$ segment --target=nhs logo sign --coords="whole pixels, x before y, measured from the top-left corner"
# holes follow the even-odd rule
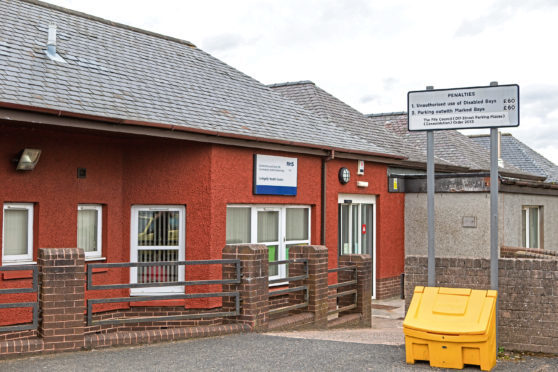
[[[256,154],[254,157],[254,172],[253,193],[267,195],[297,195],[297,158],[292,158],[276,156],[262,155]]]

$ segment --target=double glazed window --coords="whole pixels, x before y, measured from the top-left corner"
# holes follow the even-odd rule
[[[536,206],[522,206],[522,243],[523,247],[530,248],[542,248],[541,239],[541,229],[542,211],[542,207]]]
[[[2,246],[2,260],[3,264],[28,262],[33,260],[33,204],[29,203],[5,203],[3,210],[3,223]]]
[[[287,260],[289,248],[294,245],[310,244],[310,208],[306,206],[227,206],[226,244],[249,243],[259,243],[268,246],[269,262]],[[286,265],[270,265],[269,274],[271,279],[287,277]]]
[[[79,205],[78,208],[77,233],[77,244],[78,248],[82,248],[84,250],[86,258],[100,258],[102,254],[102,205]]]

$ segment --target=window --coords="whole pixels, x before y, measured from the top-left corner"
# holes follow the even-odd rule
[[[541,234],[542,216],[542,207],[538,206],[522,206],[522,243],[523,247],[530,248],[542,248]]]
[[[289,248],[294,245],[310,244],[310,209],[306,206],[227,206],[226,240],[227,244],[248,243],[262,243],[268,247],[269,262],[287,260]],[[286,265],[270,265],[269,270],[270,279],[284,278],[288,275]]]
[[[102,205],[79,205],[78,208],[77,235],[77,244],[78,248],[82,248],[84,250],[86,259],[89,258],[100,258],[102,254]]]
[[[131,235],[131,262],[142,262],[183,261],[185,257],[185,206],[132,206]],[[130,269],[131,283],[154,283],[184,281],[184,266],[148,266]],[[131,295],[153,294],[184,293],[184,286],[166,286],[162,287],[142,288],[132,289]]]
[[[3,209],[3,225],[2,248],[2,258],[3,264],[26,262],[33,260],[33,204],[29,203],[6,203]]]

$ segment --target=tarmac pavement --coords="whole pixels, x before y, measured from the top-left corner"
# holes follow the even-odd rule
[[[405,353],[402,332],[402,300],[399,306],[384,302],[374,302],[373,315],[373,329],[358,329],[274,333],[262,334],[242,334],[211,338],[189,340],[166,343],[37,356],[0,361],[0,371],[120,371],[234,371],[376,371],[441,370],[432,368],[425,362],[409,365],[405,364]],[[521,360],[499,360],[494,371],[558,371],[558,358],[524,356]],[[466,367],[465,371],[479,371],[479,367]]]

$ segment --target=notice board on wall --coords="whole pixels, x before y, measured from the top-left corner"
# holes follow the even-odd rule
[[[254,157],[253,182],[253,193],[267,195],[297,195],[297,158],[255,154]]]

